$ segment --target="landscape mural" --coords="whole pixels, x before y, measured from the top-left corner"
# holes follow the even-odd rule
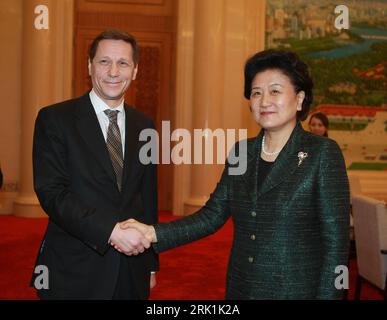
[[[314,92],[314,101],[311,112],[323,111],[328,117],[330,122],[329,138],[336,139],[342,150],[349,170],[387,170],[387,1],[356,0],[350,1],[314,0],[266,0],[266,27],[265,34],[266,48],[282,48],[296,51],[310,66],[315,85]],[[348,18],[348,28],[341,28],[345,23],[346,13]],[[348,11],[339,10],[338,5],[344,5]]]

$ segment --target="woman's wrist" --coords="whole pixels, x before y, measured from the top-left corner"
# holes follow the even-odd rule
[[[152,243],[156,243],[157,241],[157,237],[155,229],[153,225],[152,225],[150,226],[149,227],[149,232],[151,237],[151,241]]]

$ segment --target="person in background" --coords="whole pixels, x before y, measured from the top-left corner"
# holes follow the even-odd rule
[[[39,112],[35,125],[33,152],[34,187],[41,205],[49,217],[47,229],[40,247],[36,264],[47,266],[49,273],[49,288],[37,288],[40,299],[101,299],[128,300],[147,299],[155,282],[154,271],[158,271],[158,257],[146,239],[138,240],[138,232],[127,232],[119,227],[119,222],[132,217],[149,224],[157,223],[157,179],[156,164],[141,164],[137,153],[144,143],[139,140],[139,133],[144,129],[154,129],[153,121],[123,101],[125,93],[138,72],[139,50],[136,39],[125,32],[117,30],[107,30],[94,38],[89,51],[89,73],[94,88],[83,96],[43,108]],[[117,251],[108,244],[112,241],[119,244],[122,250]],[[139,257],[128,256],[129,252],[145,252]]]
[[[234,165],[228,162],[215,190],[205,205],[195,213],[179,220],[150,226],[131,220],[119,224],[122,229],[135,228],[151,241],[157,253],[200,239],[217,231],[231,217],[233,221],[234,235],[228,267],[226,293],[226,299],[340,299],[344,290],[336,285],[336,267],[348,264],[349,232],[349,185],[343,156],[339,147],[335,141],[304,131],[300,122],[306,119],[312,100],[312,82],[307,65],[294,53],[286,51],[269,51],[258,52],[248,60],[245,66],[245,83],[244,96],[249,100],[253,118],[262,129],[257,137],[247,139],[247,171],[240,175],[230,175],[228,169]],[[119,250],[119,244],[111,243]],[[241,152],[238,144],[234,147]]]
[[[309,123],[309,128],[311,132],[317,135],[328,137],[329,120],[325,114],[320,112],[316,112],[318,113],[315,113],[311,116],[308,125]]]

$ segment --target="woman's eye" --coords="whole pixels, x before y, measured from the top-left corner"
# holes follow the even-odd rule
[[[272,90],[272,94],[275,95],[279,94],[281,92],[278,90]]]
[[[261,93],[259,92],[252,92],[251,97],[257,97],[261,95]]]

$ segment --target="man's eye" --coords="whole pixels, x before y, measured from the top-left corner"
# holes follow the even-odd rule
[[[102,65],[107,65],[109,63],[108,60],[102,59],[104,60],[100,60],[99,63]]]

